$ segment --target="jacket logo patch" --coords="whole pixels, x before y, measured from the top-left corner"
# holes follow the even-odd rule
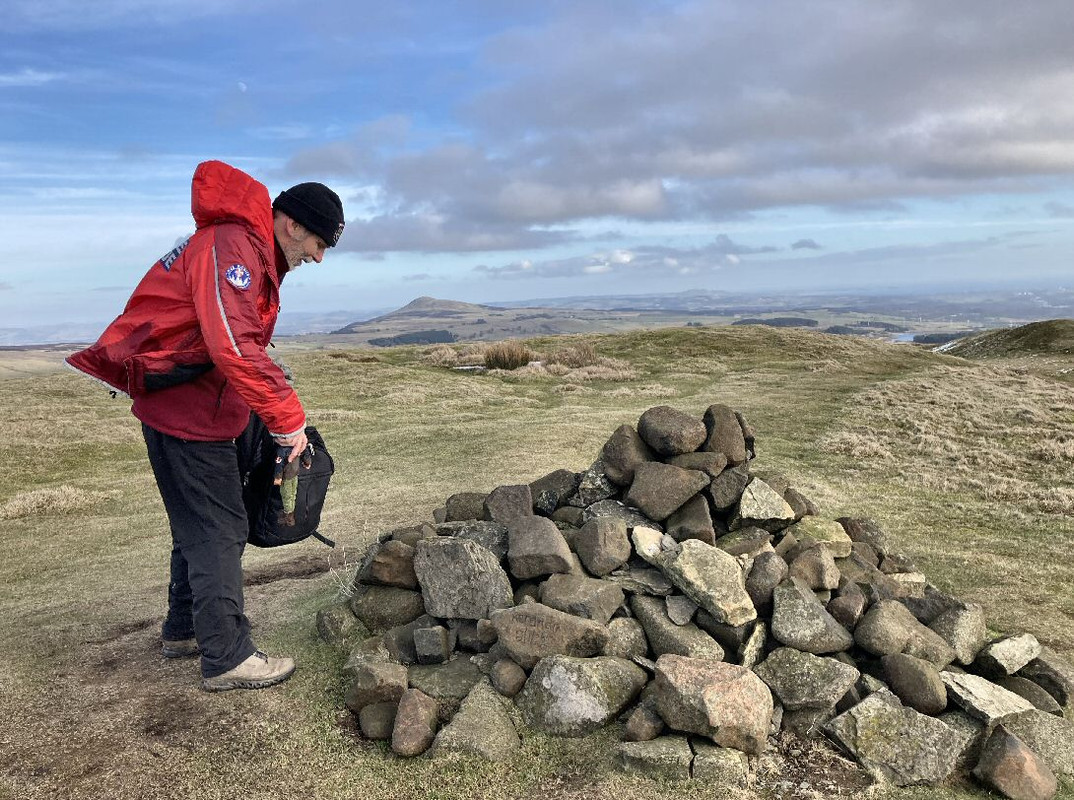
[[[171,267],[189,243],[190,239],[188,238],[179,244],[172,250],[161,258],[160,262],[165,271],[170,271]]]
[[[241,290],[247,290],[251,284],[251,275],[248,269],[242,264],[237,263],[230,266],[225,273],[225,277],[228,283]]]

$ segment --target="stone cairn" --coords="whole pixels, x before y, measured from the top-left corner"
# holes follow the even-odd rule
[[[1056,793],[1056,774],[1074,774],[1074,725],[1065,718],[1074,708],[1074,666],[1027,634],[990,638],[981,606],[944,594],[892,547],[878,524],[863,518],[825,519],[808,499],[778,476],[750,471],[755,434],[740,412],[713,404],[700,419],[665,405],[614,431],[594,465],[580,473],[560,469],[531,483],[456,494],[425,523],[383,533],[366,554],[345,599],[320,610],[317,623],[322,638],[347,650],[345,701],[365,738],[388,741],[399,757],[454,750],[498,760],[510,758],[525,727],[563,736],[581,737],[613,722],[625,723],[617,760],[625,770],[749,786],[752,759],[771,747],[780,731],[834,742],[874,777],[900,785],[935,784],[963,771],[1011,798],[1048,798]]]

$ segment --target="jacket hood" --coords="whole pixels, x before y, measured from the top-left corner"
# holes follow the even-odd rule
[[[191,210],[198,229],[222,222],[241,222],[253,228],[267,243],[273,241],[273,221],[270,197],[266,187],[244,172],[221,161],[207,161],[198,165],[194,174],[192,184]]]

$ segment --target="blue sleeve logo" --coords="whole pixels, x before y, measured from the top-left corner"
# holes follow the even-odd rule
[[[248,269],[242,264],[237,263],[230,266],[225,273],[225,277],[228,283],[241,290],[245,291],[251,286],[251,275]]]

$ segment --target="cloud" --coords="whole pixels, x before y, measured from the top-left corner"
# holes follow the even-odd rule
[[[402,280],[409,282],[419,282],[433,280],[432,275],[425,273],[417,273],[413,274],[402,275]]]
[[[995,0],[936,3],[914,0],[849,7],[837,0],[781,0],[755,5],[709,3],[624,1],[550,5],[539,22],[506,26],[485,40],[478,62],[497,79],[448,110],[442,135],[419,135],[410,121],[398,116],[360,127],[353,136],[295,153],[287,172],[348,176],[381,188],[374,228],[390,227],[391,220],[438,219],[435,246],[472,251],[483,227],[493,240],[552,244],[561,241],[541,229],[576,226],[583,221],[726,221],[774,208],[819,207],[859,214],[896,211],[915,199],[1029,192],[1074,174],[1074,70],[1068,67],[1067,5],[1060,0],[1046,0],[1023,7]],[[387,237],[384,246],[397,246],[399,237]]]
[[[804,239],[799,239],[791,245],[791,250],[800,250],[804,249],[813,250],[818,250],[823,249],[821,245],[811,238],[806,238]]]
[[[527,259],[498,266],[478,265],[472,269],[475,273],[495,279],[542,278],[578,278],[596,275],[638,276],[643,275],[648,278],[697,276],[714,273],[722,269],[739,265],[743,256],[774,253],[779,249],[772,246],[750,247],[735,242],[729,237],[720,233],[711,244],[696,248],[682,248],[652,245],[595,252],[588,255],[535,262]]]
[[[543,248],[555,244],[571,241],[575,236],[568,231],[541,230],[507,224],[477,223],[445,217],[438,214],[415,214],[404,215],[382,215],[368,219],[348,220],[345,232],[337,246],[339,251],[372,254],[387,252],[419,252],[428,253],[494,251],[506,251]]]
[[[1044,204],[1044,209],[1051,217],[1063,219],[1070,218],[1074,218],[1074,206],[1056,201],[1052,201]]]
[[[27,67],[15,72],[0,73],[0,88],[17,88],[36,87],[63,80],[67,77],[65,73],[57,72],[48,72]]]

